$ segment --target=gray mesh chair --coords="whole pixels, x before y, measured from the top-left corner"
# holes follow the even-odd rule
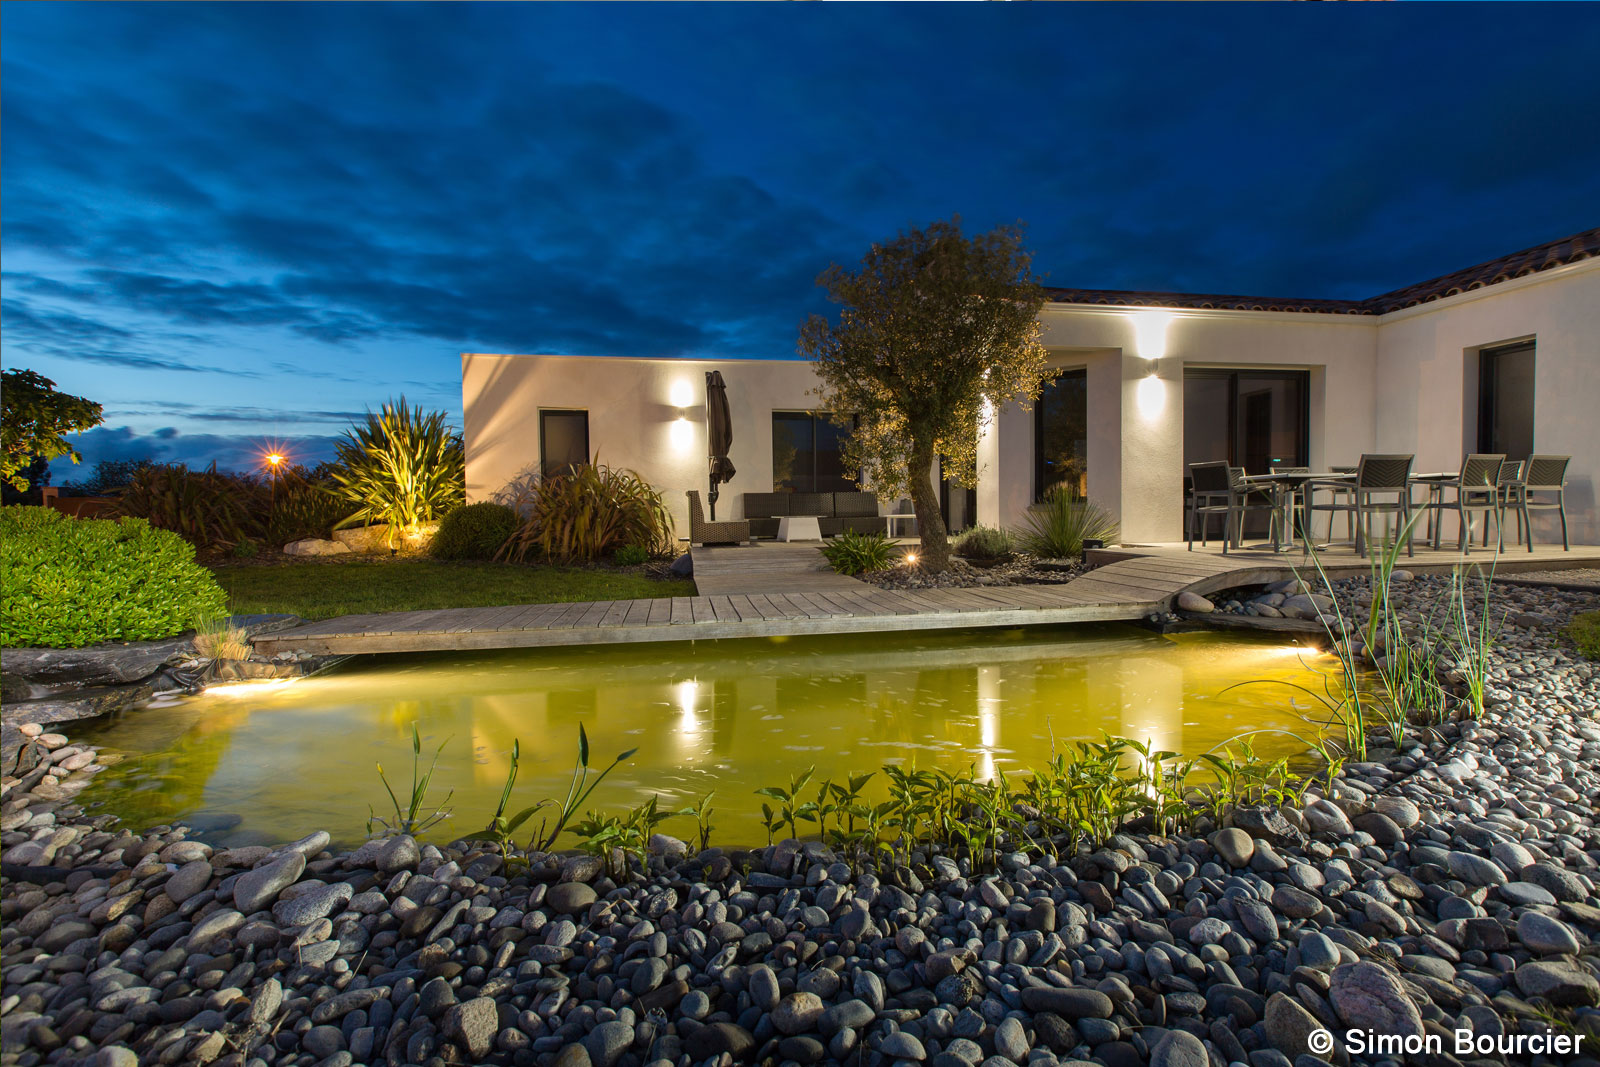
[[[1530,512],[1537,510],[1556,510],[1560,517],[1564,550],[1570,551],[1568,522],[1564,506],[1565,475],[1571,456],[1535,455],[1529,457],[1520,490],[1519,508],[1523,523],[1527,528],[1528,551],[1533,552],[1533,535]]]
[[[1354,480],[1322,481],[1308,483],[1304,488],[1308,528],[1314,526],[1314,513],[1329,512],[1328,540],[1332,542],[1335,515],[1342,514],[1346,521],[1346,537],[1353,540],[1355,535]],[[1358,472],[1356,466],[1334,465],[1329,468],[1331,473],[1353,475]],[[1315,495],[1318,491],[1330,494],[1327,502],[1318,504]]]
[[[1448,510],[1456,513],[1459,525],[1458,550],[1470,553],[1472,516],[1476,513],[1484,516],[1486,542],[1488,519],[1494,518],[1499,543],[1503,545],[1499,501],[1500,472],[1505,462],[1504,454],[1467,454],[1464,458],[1457,478],[1453,480],[1428,482],[1429,497],[1425,507],[1429,510],[1432,523],[1432,547],[1437,550],[1440,546],[1444,515]],[[1445,500],[1446,492],[1454,489],[1455,500]]]
[[[1225,460],[1190,464],[1192,488],[1187,527],[1188,549],[1192,552],[1196,523],[1199,522],[1202,547],[1206,546],[1210,518],[1217,516],[1223,517],[1223,555],[1227,554],[1230,540],[1238,548],[1245,512],[1252,510],[1272,510],[1271,502],[1251,503],[1255,493],[1242,485]]]
[[[1412,509],[1410,475],[1414,454],[1363,454],[1358,465],[1352,491],[1356,530],[1355,548],[1358,555],[1366,555],[1371,539],[1373,518],[1378,515],[1395,516],[1401,531],[1410,523]],[[1407,537],[1407,555],[1414,557],[1414,539]]]
[[[1524,539],[1524,525],[1520,508],[1524,469],[1527,461],[1508,460],[1502,464],[1498,480],[1497,493],[1498,518],[1496,526],[1502,530],[1507,510],[1511,509],[1516,521],[1517,534],[1516,543],[1521,544]],[[1488,546],[1488,525],[1484,525],[1483,545]],[[1503,547],[1503,534],[1500,541]]]
[[[690,544],[738,544],[751,541],[750,524],[747,520],[740,520],[709,522],[705,520],[699,491],[688,491],[690,530]]]

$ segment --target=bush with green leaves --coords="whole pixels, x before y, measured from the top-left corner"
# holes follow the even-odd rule
[[[336,527],[388,524],[392,541],[401,531],[442,519],[445,514],[464,503],[465,490],[463,441],[447,424],[445,413],[412,408],[402,396],[350,429],[335,445],[337,461],[330,471],[331,490],[353,509]]]
[[[444,517],[429,547],[430,554],[436,558],[450,560],[492,560],[516,530],[520,519],[512,507],[497,503],[481,502],[454,509]]]
[[[1014,550],[1011,536],[1007,530],[977,524],[961,534],[956,540],[954,546],[955,554],[968,559],[987,560],[1004,559],[1012,555]]]
[[[633,544],[654,552],[665,552],[672,544],[673,521],[660,492],[635,471],[596,463],[580,465],[567,473],[546,477],[512,489],[512,503],[523,521],[501,552],[501,557],[515,562],[546,561],[558,563],[593,562]]]
[[[0,559],[3,563],[3,604],[0,608],[0,643],[7,647],[81,647],[112,640],[127,641],[158,639],[183,633],[200,617],[226,614],[226,596],[210,572],[195,561],[194,547],[174,532],[156,529],[143,519],[73,519],[48,508],[0,508]]]
[[[1017,537],[1021,548],[1033,555],[1044,558],[1070,558],[1082,556],[1084,540],[1098,539],[1110,544],[1119,537],[1119,527],[1116,519],[1100,506],[1078,495],[1069,485],[1062,485],[1049,490],[1041,501],[1029,510]]]
[[[898,557],[897,546],[882,533],[863,534],[847,530],[822,545],[821,551],[835,572],[846,575],[853,575],[886,569],[893,565]]]

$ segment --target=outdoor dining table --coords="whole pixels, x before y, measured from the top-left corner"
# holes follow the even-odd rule
[[[1355,474],[1340,472],[1278,472],[1262,475],[1246,476],[1242,479],[1248,485],[1269,489],[1274,497],[1274,517],[1271,525],[1272,539],[1270,545],[1250,546],[1256,548],[1269,548],[1277,554],[1293,551],[1293,502],[1297,493],[1308,483],[1315,481],[1354,482]],[[1310,533],[1309,501],[1302,500],[1302,532]],[[1290,532],[1286,539],[1284,533],[1286,526]]]

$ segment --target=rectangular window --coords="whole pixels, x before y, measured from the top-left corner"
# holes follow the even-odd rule
[[[830,493],[854,491],[857,487],[852,479],[854,472],[844,469],[843,446],[856,425],[856,417],[850,417],[846,425],[838,425],[827,413],[774,411],[772,415],[773,453],[773,491]]]
[[[1510,460],[1525,460],[1534,451],[1534,411],[1535,343],[1526,342],[1480,352],[1479,413],[1479,451],[1492,454],[1503,453]]]
[[[541,410],[540,415],[540,441],[541,475],[546,478],[568,474],[577,467],[589,463],[588,411],[576,410]]]
[[[1309,461],[1309,373],[1304,371],[1186,368],[1184,382],[1184,464],[1225,459],[1233,466],[1244,468],[1248,474],[1267,474],[1272,467],[1305,466]]]
[[[1061,373],[1046,385],[1035,406],[1035,461],[1034,498],[1039,501],[1048,490],[1065,483],[1080,497],[1087,495],[1087,376],[1085,370],[1074,370]]]

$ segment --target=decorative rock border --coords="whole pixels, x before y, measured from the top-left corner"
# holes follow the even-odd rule
[[[58,737],[37,769],[0,783],[0,856],[8,875],[0,901],[0,1059],[20,1067],[49,1062],[299,1065],[474,1063],[614,1067],[764,1062],[1039,1066],[1091,1057],[1108,1067],[1202,1067],[1207,1063],[1313,1067],[1325,1059],[1308,1051],[1313,1031],[1354,1029],[1452,1042],[1458,1029],[1483,1045],[1426,1062],[1533,1062],[1526,1039],[1584,1032],[1591,1042],[1560,1062],[1592,1066],[1600,1028],[1600,722],[1600,671],[1551,641],[1543,627],[1509,631],[1494,668],[1495,700],[1483,721],[1446,727],[1391,761],[1349,765],[1326,797],[1312,790],[1302,808],[1243,809],[1209,835],[1166,838],[1131,832],[1059,861],[1022,851],[999,855],[997,873],[975,873],[964,858],[919,854],[910,868],[864,872],[818,844],[789,841],[754,851],[709,850],[688,860],[665,838],[649,879],[615,886],[595,858],[534,855],[518,873],[481,845],[438,847],[401,836],[334,853],[322,831],[287,845],[215,851],[172,826],[135,835],[72,802],[97,763]],[[1398,1063],[1336,1049],[1333,1062]],[[1555,616],[1588,606],[1563,600],[1547,607]],[[1405,610],[1419,610],[1429,591],[1419,584]]]

